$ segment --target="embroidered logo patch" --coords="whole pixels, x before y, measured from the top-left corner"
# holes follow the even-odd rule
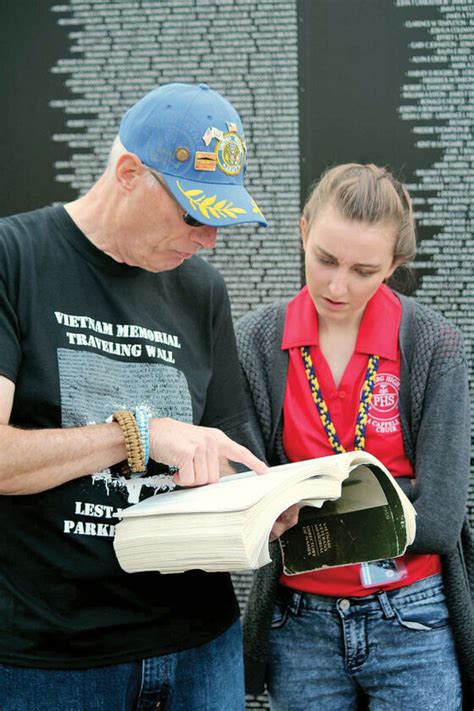
[[[221,140],[219,140],[216,146],[217,160],[218,165],[223,172],[229,175],[236,175],[240,174],[244,167],[245,161],[245,151],[242,139],[237,134],[229,132],[224,134]]]
[[[368,425],[372,425],[377,433],[389,433],[399,431],[400,427],[399,408],[398,409],[400,380],[397,376],[386,373],[378,373],[376,379],[372,398],[368,415]]]

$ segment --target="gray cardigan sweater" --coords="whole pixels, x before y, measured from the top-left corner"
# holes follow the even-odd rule
[[[408,553],[439,553],[442,557],[445,586],[464,684],[466,708],[472,708],[470,698],[474,676],[474,635],[473,631],[474,549],[472,532],[465,516],[470,464],[470,431],[468,373],[460,332],[445,319],[410,298],[398,295],[402,304],[402,319],[400,329],[401,369],[399,404],[402,433],[406,453],[416,471],[415,486],[408,477],[397,479],[417,511],[416,537]],[[288,367],[288,354],[280,348],[288,301],[264,307],[240,320],[235,328],[247,393],[256,453],[273,465],[287,462],[282,442],[283,404]],[[247,691],[253,695],[263,692],[268,648],[268,637],[281,566],[278,542],[271,545],[272,562],[255,573],[244,622]]]

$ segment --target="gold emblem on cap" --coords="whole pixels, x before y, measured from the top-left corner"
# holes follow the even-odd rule
[[[214,152],[196,151],[195,153],[194,166],[195,170],[214,171],[216,170],[217,162],[217,154]]]
[[[190,152],[188,148],[181,146],[179,146],[176,150],[175,155],[176,159],[181,162],[184,162],[188,160],[190,156]]]
[[[245,163],[245,150],[242,139],[235,133],[227,132],[221,139],[216,146],[217,159],[217,163],[220,169],[225,173],[229,175],[236,175],[240,174],[244,167]]]

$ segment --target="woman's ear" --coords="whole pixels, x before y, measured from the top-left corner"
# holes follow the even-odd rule
[[[398,259],[394,258],[392,262],[392,264],[389,271],[386,276],[384,280],[385,281],[389,280],[398,267],[401,265],[401,261]]]
[[[305,218],[303,214],[300,219],[300,229],[302,241],[303,249],[305,249],[307,238],[307,223]]]

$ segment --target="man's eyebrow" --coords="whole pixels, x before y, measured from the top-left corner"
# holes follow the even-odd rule
[[[318,245],[315,245],[316,249],[324,256],[329,258],[336,262],[338,261],[336,257],[330,253],[328,252]],[[365,263],[357,263],[352,266],[358,267],[371,268],[380,268],[381,264]]]

